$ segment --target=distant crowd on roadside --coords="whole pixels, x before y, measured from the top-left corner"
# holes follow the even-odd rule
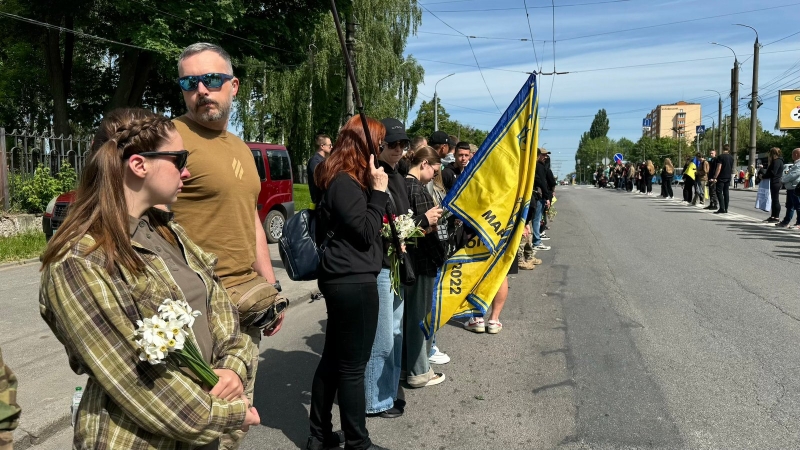
[[[781,148],[770,148],[766,165],[760,163],[736,170],[734,158],[730,153],[730,147],[726,143],[720,156],[712,149],[708,158],[699,152],[685,157],[679,174],[670,158],[665,158],[660,169],[649,159],[638,164],[630,162],[599,168],[593,175],[595,187],[622,190],[637,194],[654,195],[652,187],[655,182],[661,182],[660,197],[671,200],[674,195],[673,187],[678,183],[682,188],[682,204],[714,210],[714,214],[727,214],[729,205],[729,190],[732,183],[734,188],[753,189],[757,186],[764,191],[763,197],[766,201],[756,204],[757,208],[770,212],[770,216],[763,222],[775,223],[776,227],[800,229],[800,154],[800,149],[793,149],[791,164],[784,164]],[[785,202],[786,212],[784,218],[780,218],[781,209],[780,190],[786,190]],[[798,214],[797,223],[789,225],[797,210]]]

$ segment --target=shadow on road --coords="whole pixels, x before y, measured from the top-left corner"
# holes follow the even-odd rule
[[[324,332],[327,320],[319,320],[320,332],[304,338],[310,351],[282,351],[270,348],[262,352],[257,374],[257,383],[254,395],[254,405],[259,412],[262,425],[279,430],[290,440],[303,449],[309,434],[308,415],[306,405],[310,405],[312,380],[324,346],[325,337]]]

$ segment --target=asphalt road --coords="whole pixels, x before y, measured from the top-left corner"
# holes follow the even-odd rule
[[[438,334],[439,345],[453,360],[440,368],[448,379],[438,386],[407,391],[407,414],[397,419],[367,419],[373,441],[392,449],[687,448],[800,448],[800,305],[796,300],[798,284],[794,277],[800,254],[800,231],[779,230],[760,221],[768,215],[752,208],[756,192],[732,191],[731,214],[723,216],[655,197],[573,186],[559,189],[548,252],[538,252],[545,263],[532,271],[522,271],[511,280],[510,296],[502,316],[504,330],[498,335],[474,335],[451,323]],[[323,301],[293,305],[282,332],[262,342],[256,401],[264,426],[252,428],[241,449],[294,449],[305,445],[311,380],[324,342],[325,308]],[[6,328],[10,327],[20,346],[28,339],[46,340],[33,298],[5,285],[36,279],[34,267],[0,271],[3,306],[11,295],[15,315],[0,317],[0,344],[6,353]],[[69,371],[53,337],[48,370],[22,369],[21,383],[41,377],[72,389],[73,379],[57,379]],[[62,432],[32,448],[67,448],[68,433]],[[23,350],[12,351],[8,363],[25,365]]]

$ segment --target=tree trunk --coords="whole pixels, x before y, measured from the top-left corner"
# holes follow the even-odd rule
[[[73,33],[65,33],[64,42],[63,82],[65,93],[65,97],[69,99],[71,92],[71,79],[74,55],[74,47],[75,37]],[[65,17],[65,28],[72,30],[74,29],[74,16],[69,15]]]
[[[143,94],[146,88],[148,79],[155,62],[154,54],[150,52],[137,50],[129,50],[124,53],[119,62],[120,78],[112,100],[109,106],[109,110],[122,107],[130,107],[141,106]]]
[[[64,83],[65,77],[64,70],[61,59],[60,36],[58,31],[48,29],[45,33],[44,43],[45,62],[53,103],[53,130],[56,135],[62,135],[66,136],[71,134],[71,129],[69,124],[67,94]]]

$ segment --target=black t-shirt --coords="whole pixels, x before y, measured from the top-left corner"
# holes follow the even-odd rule
[[[454,162],[444,167],[442,171],[442,179],[445,189],[449,192],[455,184],[457,177],[461,174],[462,170],[456,167]]]
[[[320,200],[322,195],[322,191],[317,187],[314,181],[314,172],[318,164],[324,161],[325,158],[316,152],[308,163],[307,168],[307,174],[309,190],[310,195],[312,203],[318,204]]]
[[[734,163],[732,155],[725,153],[719,156],[718,156],[717,160],[720,170],[717,180],[722,181],[730,181],[732,174],[732,170]]]

